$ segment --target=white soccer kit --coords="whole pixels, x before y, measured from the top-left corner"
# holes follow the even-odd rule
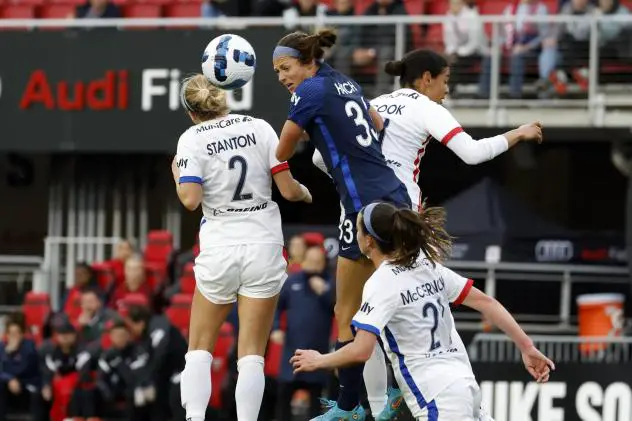
[[[421,210],[421,192],[418,185],[421,161],[432,137],[447,146],[468,164],[475,164],[489,160],[508,149],[507,139],[502,135],[476,141],[469,136],[446,108],[432,101],[427,97],[412,89],[404,88],[378,97],[369,102],[384,119],[384,130],[381,135],[382,151],[388,164],[395,172],[397,176],[405,185],[413,202],[413,210]]]
[[[195,270],[197,287],[206,298],[215,303],[222,304],[234,302],[238,294],[255,298],[270,298],[279,292],[286,278],[286,261],[283,255],[283,237],[280,212],[277,204],[272,199],[272,175],[289,168],[287,162],[279,162],[274,155],[279,141],[276,132],[266,121],[243,115],[231,114],[226,116],[190,127],[179,139],[176,159],[180,170],[180,183],[200,183],[203,189],[203,216],[200,229],[200,253],[196,261]]]
[[[412,269],[400,267],[384,262],[369,279],[364,288],[361,308],[351,321],[355,328],[368,331],[381,337],[394,370],[395,375],[406,402],[414,417],[421,420],[470,421],[479,417],[480,393],[465,349],[453,340],[454,322],[450,308],[450,303],[457,305],[463,301],[474,283],[438,263],[435,267],[422,255]]]

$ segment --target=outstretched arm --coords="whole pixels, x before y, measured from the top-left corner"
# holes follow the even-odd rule
[[[510,337],[522,353],[523,361],[527,370],[539,383],[548,381],[550,370],[555,370],[555,364],[538,350],[534,345],[532,341],[519,325],[507,309],[494,298],[487,295],[473,286],[470,291],[463,301],[463,304],[480,312],[488,320]]]
[[[370,358],[377,342],[377,338],[374,334],[364,330],[359,330],[353,342],[343,347],[332,353],[322,354],[313,350],[296,350],[295,355],[289,360],[294,368],[294,373],[315,371],[325,369],[334,369],[364,363]]]

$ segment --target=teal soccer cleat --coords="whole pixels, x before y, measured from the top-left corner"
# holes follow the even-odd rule
[[[331,401],[323,399],[321,401],[327,412],[309,421],[365,421],[366,415],[364,408],[359,405],[351,411],[346,411],[338,408],[336,401]]]
[[[392,420],[401,413],[404,408],[404,400],[400,389],[389,388],[388,392],[388,396],[387,403],[385,407],[379,415],[375,417],[375,421],[388,421]]]

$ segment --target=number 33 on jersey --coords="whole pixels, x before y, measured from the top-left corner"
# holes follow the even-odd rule
[[[373,201],[386,198],[403,186],[390,168],[386,165],[369,112],[369,105],[364,98],[360,87],[352,80],[332,68],[323,62],[314,76],[302,82],[292,96],[288,118],[308,133],[310,139],[321,154],[329,173],[334,181],[346,214],[351,215]]]

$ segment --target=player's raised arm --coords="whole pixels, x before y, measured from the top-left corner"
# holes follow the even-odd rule
[[[542,142],[542,125],[538,122],[524,125],[500,135],[476,140],[466,133],[449,111],[439,104],[432,104],[429,109],[430,113],[422,116],[429,131],[432,136],[450,149],[468,165],[476,165],[490,160],[503,153],[521,141],[534,141],[538,143]]]
[[[276,158],[280,161],[287,161],[294,155],[297,145],[301,140],[303,136],[304,130],[294,122],[290,120],[287,120],[284,125],[280,137],[279,144],[276,151]]]
[[[472,287],[463,300],[463,304],[471,308],[480,312],[484,317],[510,337],[522,353],[523,362],[527,370],[533,377],[539,383],[548,381],[549,377],[550,371],[555,369],[555,364],[538,350],[534,345],[532,341],[519,325],[513,317],[501,303],[474,287]]]
[[[288,162],[279,160],[275,157],[280,143],[275,131],[267,122],[260,120],[260,130],[263,135],[269,149],[269,162],[271,175],[283,198],[289,201],[303,201],[307,203],[312,203],[312,198],[311,194],[307,188],[296,180],[292,175]]]

